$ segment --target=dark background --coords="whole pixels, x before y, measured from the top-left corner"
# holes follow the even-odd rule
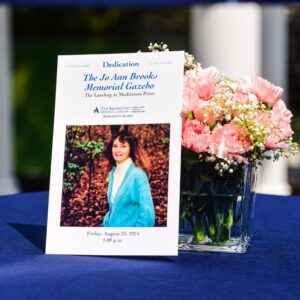
[[[19,180],[22,191],[48,190],[52,142],[52,134],[54,110],[56,71],[57,55],[70,54],[92,54],[134,52],[141,50],[147,51],[147,47],[150,42],[166,42],[171,50],[185,50],[190,52],[189,36],[190,18],[190,10],[186,8],[133,9],[117,8],[38,8],[14,7],[12,19],[13,35],[13,74],[14,118],[15,172]],[[293,125],[296,141],[300,142],[300,8],[298,4],[287,6],[289,34],[288,55],[288,106],[294,114]],[[289,168],[289,178],[294,194],[300,193],[300,171],[296,168]]]
[[[98,9],[82,8],[78,9],[62,8],[58,9],[24,8],[13,8],[13,50],[14,72],[13,77],[15,132],[15,169],[23,191],[43,190],[48,189],[52,143],[52,135],[54,110],[57,55],[70,54],[95,54],[146,51],[150,42],[165,41],[172,50],[188,50],[188,40],[189,14],[187,9],[170,9],[144,10],[122,9]]]

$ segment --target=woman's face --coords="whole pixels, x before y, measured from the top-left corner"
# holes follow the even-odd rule
[[[128,142],[121,142],[120,143],[119,138],[118,138],[114,140],[112,147],[112,155],[115,161],[119,164],[123,162],[128,158],[129,158],[130,152],[130,146]]]

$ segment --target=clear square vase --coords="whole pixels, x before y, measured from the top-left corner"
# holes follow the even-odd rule
[[[235,164],[231,172],[227,169],[221,177],[216,161],[208,163],[199,162],[199,159],[192,159],[189,156],[189,160],[185,154],[182,161],[181,182],[180,217],[179,250],[194,251],[224,252],[233,253],[245,253],[251,241],[254,212],[255,196],[255,189],[257,173],[257,169],[251,164]]]

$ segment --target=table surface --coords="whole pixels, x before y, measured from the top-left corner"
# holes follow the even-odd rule
[[[40,192],[5,196],[0,196],[0,299],[6,300],[15,299],[115,299],[253,299],[300,299],[300,197],[289,197],[265,195],[257,195],[255,215],[254,239],[246,254],[233,254],[180,252],[178,257],[116,257],[49,255],[44,254],[46,234],[48,192]]]

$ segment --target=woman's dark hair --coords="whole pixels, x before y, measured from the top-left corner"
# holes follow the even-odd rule
[[[121,130],[113,136],[107,147],[106,151],[106,155],[108,160],[111,167],[116,165],[116,163],[113,157],[112,152],[113,142],[117,139],[122,143],[128,142],[127,143],[129,144],[130,148],[130,153],[129,155],[133,161],[137,166],[141,168],[147,173],[149,172],[150,167],[150,163],[147,155],[145,151],[141,146],[137,138],[132,135],[126,130]]]

